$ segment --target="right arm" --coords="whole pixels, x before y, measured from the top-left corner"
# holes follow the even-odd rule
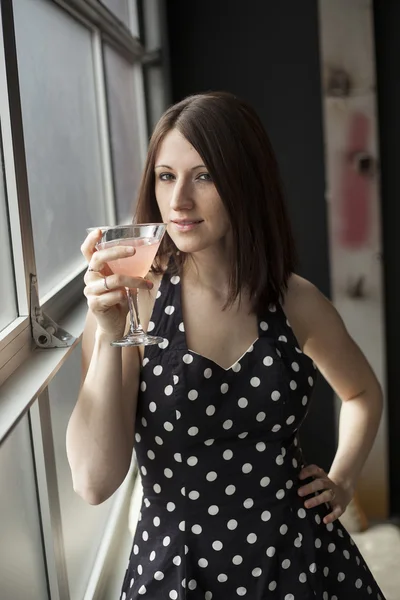
[[[122,254],[124,250],[120,247],[95,252],[94,246],[100,235],[90,234],[82,247],[82,251],[94,271],[87,273],[85,279],[89,309],[82,341],[82,383],[78,399],[67,428],[67,452],[75,491],[90,504],[99,504],[111,496],[121,484],[129,470],[133,448],[135,419],[140,372],[140,355],[137,347],[120,348],[110,346],[110,342],[120,336],[125,329],[127,310],[124,287],[149,287],[144,281],[110,274],[104,261],[110,252]],[[105,292],[103,274],[107,274],[107,284],[111,291]]]

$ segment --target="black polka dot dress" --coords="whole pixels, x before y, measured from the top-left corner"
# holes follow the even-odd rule
[[[307,510],[297,493],[299,472],[304,463],[296,434],[306,415],[316,373],[312,361],[300,351],[293,333],[280,306],[270,307],[260,316],[258,340],[227,370],[187,348],[181,307],[180,276],[165,274],[158,292],[149,329],[164,338],[163,344],[146,347],[142,371],[136,423],[135,447],[143,484],[143,502],[120,600],[136,600],[143,597],[158,600],[233,600],[238,597],[253,600],[357,600],[366,599],[383,600],[383,596],[355,545],[344,528],[337,522],[325,526],[322,520],[328,511],[326,505]]]

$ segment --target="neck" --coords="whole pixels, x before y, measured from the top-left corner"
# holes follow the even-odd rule
[[[218,292],[218,295],[224,295],[228,292],[231,266],[230,261],[226,252],[219,252],[214,249],[208,249],[203,251],[189,255],[185,268],[185,274],[189,279],[193,281],[202,288],[212,290]]]

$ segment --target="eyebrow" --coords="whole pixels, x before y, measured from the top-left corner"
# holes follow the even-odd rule
[[[154,167],[155,169],[160,168],[166,168],[172,170],[173,170],[173,168],[167,165],[161,164],[162,165],[157,165]],[[197,169],[200,168],[206,168],[204,164],[200,164],[200,165],[195,166],[191,169],[192,171]]]

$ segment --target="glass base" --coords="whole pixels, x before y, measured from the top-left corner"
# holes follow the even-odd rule
[[[148,335],[144,331],[140,331],[133,334],[128,334],[121,339],[120,340],[116,340],[110,343],[111,346],[127,347],[128,346],[142,346],[153,345],[158,344],[164,341],[164,338],[155,336]]]

